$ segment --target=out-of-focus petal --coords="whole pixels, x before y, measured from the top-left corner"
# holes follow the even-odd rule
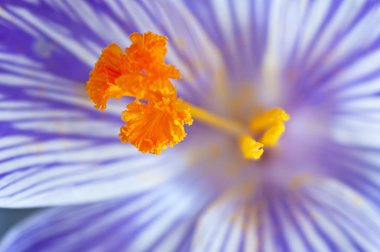
[[[380,144],[380,99],[380,30],[377,24],[380,22],[380,5],[378,1],[271,1],[270,15],[268,29],[268,52],[277,70],[277,79],[271,89],[282,97],[284,106],[293,117],[289,124],[289,129],[296,125],[298,133],[292,134],[292,148],[289,152],[293,154],[297,138],[305,136],[304,145],[313,144],[313,138],[318,136],[318,146],[314,145],[309,149],[320,150],[322,154],[318,155],[314,153],[307,157],[316,159],[303,160],[299,153],[294,155],[296,161],[289,167],[310,167],[319,174],[332,178],[362,195],[370,204],[379,204],[379,192],[380,186],[378,153]],[[308,118],[309,123],[297,125],[298,117]],[[311,111],[309,116],[300,112],[307,109]],[[262,85],[266,89],[271,85]],[[270,68],[270,64],[262,67]]]
[[[175,183],[171,183],[154,190],[128,198],[83,206],[59,208],[48,210],[38,214],[17,227],[6,236],[0,245],[0,251],[4,252],[39,251],[143,251],[188,251],[190,246],[196,220],[198,215],[206,205],[209,195],[207,191],[203,191],[198,187],[194,188],[194,182],[187,179],[183,181],[179,180]]]
[[[376,235],[380,232],[379,212],[373,205],[359,194],[352,190],[347,186],[331,179],[321,178],[311,178],[311,180],[300,183],[288,191],[279,191],[275,188],[268,188],[243,192],[228,192],[222,195],[207,208],[200,217],[192,242],[192,251],[321,251],[325,252],[344,251],[376,251],[380,245]]]
[[[204,24],[205,28],[211,39],[221,50],[223,58],[228,68],[229,81],[234,84],[234,93],[241,86],[252,86],[249,92],[256,94],[252,96],[266,106],[274,106],[281,105],[290,111],[296,107],[313,106],[330,111],[343,104],[353,100],[365,99],[369,96],[375,96],[380,90],[378,78],[380,31],[377,25],[380,19],[379,2],[370,0],[356,1],[287,1],[276,0],[272,1],[259,0],[225,1],[213,0],[198,2],[184,0],[186,4],[194,15]]]
[[[130,146],[121,144],[117,136],[119,129],[119,117],[111,113],[105,114],[94,111],[84,98],[70,90],[66,86],[76,87],[70,82],[60,79],[61,85],[57,85],[59,89],[67,90],[68,95],[61,91],[33,88],[33,84],[42,86],[51,82],[58,83],[58,79],[46,74],[46,79],[30,80],[20,78],[23,82],[17,82],[10,86],[5,85],[0,87],[4,92],[0,108],[2,137],[0,145],[0,205],[4,207],[18,207],[77,203],[98,200],[135,192],[146,189],[176,175],[184,166],[174,154],[155,156],[143,155]]]
[[[17,227],[6,236],[0,246],[0,251],[86,251],[90,250],[109,251],[214,251],[319,251],[327,252],[342,251],[375,251],[380,245],[376,235],[380,232],[379,212],[366,199],[343,184],[324,178],[317,178],[295,185],[292,192],[277,191],[273,188],[257,188],[241,186],[228,191],[216,198],[200,186],[194,187],[194,181],[186,179],[177,183],[170,183],[157,189],[125,199],[75,207],[58,208],[40,213]]]
[[[325,168],[325,174],[340,183],[348,187],[374,206],[380,207],[380,167],[380,161],[378,157],[379,149],[378,147],[373,147],[369,144],[365,146],[353,143],[349,145],[345,144],[341,144],[326,148],[331,152],[322,162]]]
[[[299,211],[309,217],[309,223],[325,237],[322,238],[331,251],[376,251],[380,248],[380,243],[377,237],[380,231],[379,212],[376,206],[362,193],[358,192],[351,186],[333,179],[323,179],[312,184],[305,188],[305,192],[302,196],[302,203],[298,207]]]
[[[3,65],[10,68],[9,73],[1,72],[0,89],[2,94],[0,106],[1,133],[2,137],[0,145],[0,206],[5,207],[20,207],[77,203],[98,200],[136,192],[146,189],[176,175],[183,165],[176,159],[166,156],[159,157],[142,155],[129,145],[121,145],[117,136],[121,122],[117,113],[101,113],[94,110],[88,99],[84,97],[84,86],[80,86],[70,80],[45,72],[43,65],[34,63],[20,56],[23,60],[18,61],[19,67]]]
[[[223,68],[222,60],[218,60],[218,52],[202,29],[201,25],[181,3],[161,1],[152,4],[138,1],[122,2],[73,3],[69,1],[51,2],[7,1],[2,7],[0,14],[1,43],[0,48],[0,133],[2,138],[0,145],[0,207],[18,207],[66,204],[94,201],[142,191],[177,175],[185,166],[177,154],[170,154],[157,157],[142,155],[129,146],[120,144],[117,136],[122,122],[119,115],[127,101],[114,101],[105,114],[95,111],[85,93],[85,84],[90,70],[101,50],[107,43],[116,42],[123,46],[129,46],[128,34],[137,31],[144,32],[149,30],[168,36],[170,45],[168,60],[179,68],[186,80],[178,84],[181,95],[196,103],[206,101],[202,97],[216,92],[212,81]]]
[[[364,98],[379,93],[378,71],[379,59],[378,55],[380,30],[377,25],[380,19],[379,2],[370,0],[354,1],[285,1],[278,0],[270,1],[261,0],[253,1],[223,1],[213,0],[198,2],[184,0],[185,4],[203,24],[212,41],[221,48],[222,56],[228,67],[228,75],[236,90],[240,85],[253,86],[250,92],[255,92],[257,100],[268,106],[282,105],[290,110],[297,106],[309,105],[334,108],[342,101]]]
[[[131,1],[127,2],[119,1],[108,2],[74,3],[70,1],[47,2],[10,1],[4,4],[0,17],[0,23],[2,31],[1,37],[2,41],[1,50],[8,58],[15,55],[25,55],[29,59],[41,63],[46,71],[63,77],[85,82],[88,78],[89,69],[93,66],[103,47],[112,42],[119,44],[123,48],[130,45],[129,35],[134,32],[142,32],[151,31],[169,37],[169,44],[168,61],[180,69],[183,77],[179,89],[184,91],[181,95],[199,102],[200,96],[213,91],[213,80],[225,70],[219,49],[214,46],[207,33],[203,30],[202,25],[183,4],[178,1]]]
[[[235,87],[248,82],[259,82],[259,73],[267,45],[267,35],[269,12],[272,1],[261,0],[257,1],[244,0],[238,1],[221,1],[217,0],[203,1],[185,1],[186,4],[192,12],[201,21],[212,40],[221,50],[223,58],[229,70],[228,75]]]
[[[362,1],[303,1],[292,1],[288,2],[274,1],[271,10],[276,18],[271,19],[268,31],[268,45],[272,45],[271,50],[267,50],[276,66],[278,75],[276,89],[286,101],[290,109],[297,107],[308,106],[315,106],[321,111],[325,110],[329,113],[341,112],[343,107],[352,102],[360,102],[364,103],[371,97],[376,97],[380,91],[379,55],[380,51],[380,30],[376,24],[380,22],[380,6],[378,1],[364,0]]]

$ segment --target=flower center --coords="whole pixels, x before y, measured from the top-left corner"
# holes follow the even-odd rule
[[[121,141],[131,143],[144,153],[160,154],[168,146],[172,147],[183,140],[186,135],[184,124],[192,125],[193,118],[214,128],[235,136],[239,141],[242,154],[246,159],[259,159],[264,151],[264,147],[274,147],[285,130],[285,122],[290,118],[282,108],[271,109],[252,118],[250,125],[246,126],[227,118],[220,117],[202,108],[193,105],[177,97],[176,89],[169,79],[180,79],[180,72],[173,66],[165,63],[164,58],[167,51],[166,46],[167,38],[148,32],[144,34],[134,33],[130,36],[132,43],[130,47],[126,48],[125,53],[117,44],[111,44],[104,49],[90,74],[90,78],[87,84],[87,91],[90,98],[94,103],[96,109],[105,110],[108,98],[120,98],[126,96],[135,98],[135,100],[129,103],[122,115],[122,120],[127,123],[121,127],[119,136]]]

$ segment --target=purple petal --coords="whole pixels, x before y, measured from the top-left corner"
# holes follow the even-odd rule
[[[41,212],[17,227],[6,236],[0,246],[1,251],[90,251],[94,250],[107,251],[121,250],[128,251],[238,251],[375,251],[380,245],[376,235],[380,232],[379,212],[362,197],[347,187],[332,180],[320,178],[298,186],[293,193],[276,191],[272,189],[261,190],[243,185],[228,191],[216,198],[201,187],[193,187],[200,181],[191,181],[186,178],[151,191],[124,199],[82,206],[59,208]]]
[[[96,201],[145,190],[175,176],[187,165],[168,154],[158,157],[142,155],[129,145],[122,145],[118,140],[118,130],[123,123],[120,119],[120,113],[125,105],[125,101],[113,102],[106,113],[95,111],[85,93],[85,84],[90,69],[100,52],[102,47],[111,42],[116,42],[125,47],[129,45],[128,34],[136,31],[145,32],[149,30],[169,36],[170,52],[168,59],[180,69],[186,81],[178,84],[183,96],[196,103],[206,101],[200,97],[212,95],[215,90],[210,80],[218,76],[214,73],[223,69],[222,61],[218,61],[218,52],[202,29],[201,25],[182,4],[161,2],[152,5],[144,2],[118,3],[83,3],[73,4],[69,0],[57,3],[17,1],[6,3],[3,7],[0,18],[1,37],[4,41],[0,47],[0,118],[1,124],[0,131],[2,137],[0,159],[0,205],[10,207],[41,206]]]
[[[251,1],[247,0],[237,1],[216,1],[185,1],[188,7],[201,22],[214,43],[218,45],[221,50],[223,58],[227,65],[229,70],[228,75],[231,81],[237,86],[240,82],[256,81],[260,70],[267,44],[268,13],[270,9],[271,2],[265,1]]]
[[[207,201],[208,193],[193,187],[191,181],[181,181],[181,183],[171,183],[154,190],[117,201],[109,201],[85,206],[58,208],[41,212],[17,227],[5,237],[0,246],[0,251],[92,251],[96,250],[105,251],[146,251],[150,250],[169,251],[188,251],[191,244],[191,240],[197,216]]]

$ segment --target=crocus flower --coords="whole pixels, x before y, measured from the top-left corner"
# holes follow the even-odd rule
[[[41,212],[12,230],[1,242],[0,251],[282,251],[287,252],[380,251],[380,212],[379,208],[380,134],[379,121],[380,95],[380,6],[378,1],[303,1],[299,0],[277,1],[258,0],[158,1],[60,1],[54,2],[6,1],[0,10],[0,114],[1,126],[0,207],[28,207],[57,206]],[[224,129],[203,121],[193,113],[193,125],[184,127],[187,135],[165,150],[144,148],[137,142],[133,145],[119,143],[120,128],[126,123],[119,118],[126,105],[134,102],[132,98],[110,99],[104,112],[96,111],[85,89],[89,74],[101,55],[102,49],[113,43],[125,48],[131,47],[130,34],[150,32],[167,37],[167,52],[165,61],[180,71],[181,79],[171,78],[178,97],[191,105],[231,122],[246,126],[273,108],[279,108],[291,116],[281,129],[282,135],[273,147],[263,149],[258,160],[249,159],[250,149],[256,146],[253,138],[228,134]],[[141,153],[135,146],[144,152],[151,152],[159,155]]]

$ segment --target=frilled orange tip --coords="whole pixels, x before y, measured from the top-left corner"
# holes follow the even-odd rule
[[[133,44],[128,48],[126,48],[127,60],[127,65],[131,74],[142,74],[146,76],[145,85],[143,88],[148,90],[147,94],[171,95],[175,95],[175,91],[169,79],[177,79],[181,77],[180,72],[173,66],[165,63],[164,58],[167,51],[166,47],[167,41],[167,37],[158,35],[151,32],[148,32],[144,34],[134,33],[129,36]],[[148,99],[151,97],[143,97],[142,98]]]
[[[165,63],[164,58],[167,51],[166,47],[167,37],[148,32],[144,34],[134,33],[130,35],[132,45],[124,52],[117,44],[111,44],[103,50],[93,70],[91,71],[89,80],[87,83],[87,91],[90,98],[94,103],[96,109],[105,110],[108,98],[120,98],[124,96],[128,96],[147,100],[156,98],[162,96],[169,96],[176,95],[176,91],[169,79],[177,79],[181,77],[180,72],[173,66]]]
[[[129,142],[136,146],[141,152],[158,154],[164,149],[180,142],[186,135],[183,125],[193,123],[189,110],[179,105],[175,88],[169,79],[181,78],[180,72],[173,66],[165,63],[164,59],[167,51],[166,47],[167,37],[148,32],[144,34],[134,33],[129,36],[133,44],[124,51],[116,44],[111,44],[104,49],[90,74],[90,78],[87,84],[87,91],[90,98],[94,103],[97,109],[104,110],[109,98],[133,97],[137,99],[127,105],[127,110],[122,113],[122,120],[127,123],[120,129],[120,138],[122,142]]]
[[[152,78],[147,76],[143,74],[132,74],[126,73],[117,78],[115,82],[116,85],[119,90],[119,92],[123,94],[122,96],[127,96],[134,97],[138,99],[147,100],[159,100],[163,96],[176,96],[176,90],[172,83],[171,83],[169,79],[161,78]]]
[[[182,110],[178,105],[176,99],[164,98],[161,101],[152,103],[151,102],[145,103],[138,101],[131,102],[127,106],[127,110],[124,111],[122,115],[122,120],[126,122],[126,125],[121,128],[119,136],[122,142],[129,142],[138,148],[141,152],[145,153],[160,154],[162,150],[181,142],[186,135],[184,128],[184,124],[192,125],[192,120],[190,110]]]
[[[136,67],[143,68],[147,67],[152,66],[152,70],[156,68],[155,64],[164,62],[164,58],[167,52],[166,43],[167,45],[167,37],[158,35],[151,32],[148,32],[144,34],[136,33],[131,33],[130,37],[132,44],[126,51],[130,58],[132,63],[136,63]]]
[[[88,94],[90,98],[94,103],[96,109],[105,110],[107,101],[110,98],[120,98],[120,88],[115,85],[115,80],[120,77],[123,71],[123,63],[125,60],[125,56],[122,50],[118,45],[114,44],[109,44],[102,52],[94,68],[91,72],[89,81],[87,83],[86,89]]]

